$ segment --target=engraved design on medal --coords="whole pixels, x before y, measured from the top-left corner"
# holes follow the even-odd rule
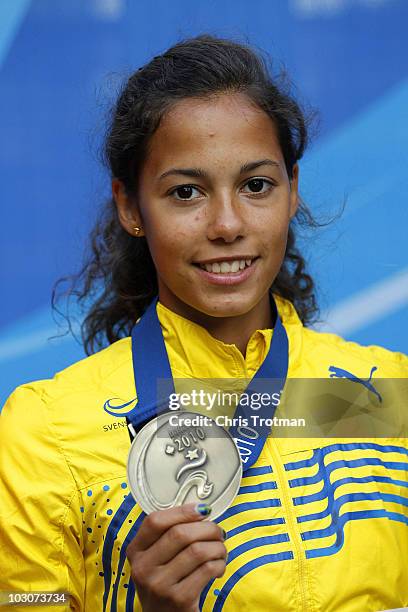
[[[208,474],[203,470],[196,471],[189,475],[182,485],[184,488],[188,483],[192,486],[197,486],[197,494],[200,499],[206,499],[212,493],[213,487],[213,483],[208,482]],[[182,475],[187,471],[203,465],[207,459],[206,450],[202,449],[202,456],[197,461],[183,465],[179,470],[176,476],[176,480],[179,480]],[[194,449],[194,451],[188,451],[187,455],[191,462],[192,457],[198,456],[199,449]]]
[[[213,506],[212,518],[216,518],[229,507],[238,492],[242,475],[242,465],[238,449],[231,435],[223,428],[207,417],[207,422],[197,427],[187,422],[198,415],[184,411],[179,413],[177,423],[170,426],[170,416],[174,420],[174,413],[165,413],[155,418],[142,428],[132,443],[128,460],[128,480],[131,491],[136,500],[146,513],[169,508],[185,503],[205,500]]]
[[[157,509],[166,509],[182,504],[193,487],[196,487],[196,494],[200,500],[208,498],[212,492],[213,488],[213,483],[208,482],[208,473],[204,470],[196,470],[195,468],[200,467],[206,463],[207,459],[207,455],[204,449],[201,449],[201,456],[195,461],[191,461],[191,454],[195,457],[198,453],[200,449],[189,450],[187,454],[189,461],[180,467],[175,476],[176,481],[179,481],[183,475],[191,470],[195,470],[189,474],[181,482],[177,493],[173,499],[166,503],[162,503],[155,497],[150,489],[145,467],[146,467],[145,458],[149,445],[145,443],[138,465],[138,481],[143,483],[143,491],[150,504]],[[166,450],[171,445],[166,444]],[[169,454],[174,454],[174,451]]]
[[[198,458],[198,449],[193,449],[195,450],[188,451],[185,455],[185,457],[191,460],[195,458]]]

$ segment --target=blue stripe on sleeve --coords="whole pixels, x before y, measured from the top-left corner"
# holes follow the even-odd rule
[[[246,470],[243,477],[246,478],[252,476],[260,475],[265,474],[272,473],[272,470],[273,471],[271,466],[262,466],[258,467],[251,467]]]
[[[132,526],[123,542],[121,547],[117,571],[116,579],[113,588],[111,603],[111,612],[117,612],[117,601],[118,591],[121,575],[126,558],[126,551],[127,547],[131,541],[135,536],[140,526],[146,515],[143,511]]]
[[[241,503],[231,507],[219,517],[218,516],[217,522],[224,520],[242,512],[263,508],[278,507],[282,505],[279,499],[269,499],[267,500],[262,500],[250,502]]]
[[[316,462],[320,453],[324,456],[339,450],[343,451],[360,450],[375,450],[386,453],[396,452],[408,456],[408,449],[399,446],[391,445],[383,445],[375,443],[353,443],[333,444],[319,449],[315,449],[311,458],[304,460],[296,461],[285,464],[285,469],[286,471],[313,466]]]
[[[124,521],[130,512],[134,507],[136,503],[132,495],[129,493],[113,517],[108,527],[104,542],[102,556],[102,560],[104,579],[103,610],[105,612],[110,588],[111,584],[112,572],[111,564],[113,547],[115,539]]]
[[[215,604],[213,608],[213,612],[221,612],[228,596],[238,581],[252,571],[261,566],[264,565],[281,561],[293,559],[293,553],[289,551],[288,552],[284,552],[266,555],[262,556],[250,561],[237,570],[227,581],[217,597]]]
[[[342,548],[344,541],[344,526],[348,521],[355,520],[382,518],[386,518],[403,523],[408,526],[408,517],[397,513],[387,511],[383,509],[377,510],[369,510],[352,512],[346,513],[339,518],[337,524],[337,536],[335,544],[327,547],[323,547],[306,551],[306,558],[314,558],[331,555],[338,552]]]
[[[266,526],[271,526],[281,524],[285,524],[285,519],[281,517],[276,518],[268,519],[247,522],[240,525],[235,528],[228,530],[227,537],[230,538],[236,535],[245,531],[259,527]]]
[[[258,484],[246,486],[241,486],[239,490],[239,494],[241,495],[242,494],[258,492],[265,490],[277,489],[277,485],[275,481],[272,481],[268,482],[263,482]]]

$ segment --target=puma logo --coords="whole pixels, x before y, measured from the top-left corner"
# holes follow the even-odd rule
[[[368,380],[361,379],[356,376],[350,372],[344,369],[334,366],[330,366],[329,369],[330,374],[330,378],[346,378],[354,382],[361,384],[378,397],[379,401],[382,402],[382,398],[379,392],[375,388],[371,382],[374,373],[378,368],[375,366],[372,367]]]

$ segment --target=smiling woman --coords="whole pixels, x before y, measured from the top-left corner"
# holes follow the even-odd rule
[[[406,411],[385,423],[386,405],[399,406],[406,393],[408,357],[377,346],[363,347],[307,328],[317,311],[313,281],[296,246],[296,225],[317,225],[299,196],[300,163],[307,141],[307,121],[297,103],[251,47],[206,35],[180,42],[136,71],[125,83],[112,114],[104,149],[113,193],[93,233],[91,257],[75,280],[74,293],[90,307],[83,324],[83,343],[90,356],[48,380],[21,386],[9,398],[0,419],[0,462],[2,469],[0,519],[3,529],[0,580],[1,591],[66,591],[71,610],[215,611],[228,610],[373,612],[408,605],[408,460]],[[324,397],[323,419],[313,421],[314,402],[306,401],[307,383],[319,379],[333,383]],[[369,426],[357,428],[347,409],[358,413],[359,406]],[[282,423],[303,428],[301,434],[278,432]],[[301,378],[301,392],[294,396],[290,381]],[[394,378],[392,397],[381,383]],[[236,401],[225,406],[224,386]],[[183,398],[182,408],[174,412],[173,398]],[[347,393],[337,398],[339,377]],[[306,428],[322,424],[317,436]]]
[[[203,326],[217,338],[245,349],[254,327],[272,327],[268,292],[279,272],[285,253],[289,223],[296,213],[298,202],[297,182],[298,172],[297,164],[287,170],[275,126],[268,116],[243,93],[222,93],[206,99],[196,98],[179,101],[163,118],[150,140],[149,152],[140,171],[137,188],[128,193],[121,180],[113,179],[113,191],[122,227],[132,236],[135,226],[141,226],[155,267],[161,303],[181,315]],[[196,180],[190,184],[180,183],[187,178]]]

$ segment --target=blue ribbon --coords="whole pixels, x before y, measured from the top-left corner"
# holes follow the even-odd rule
[[[135,382],[138,401],[136,406],[126,417],[127,423],[132,425],[135,432],[144,423],[169,409],[169,396],[175,392],[171,369],[161,328],[156,309],[158,298],[155,298],[132,330],[132,354]],[[247,401],[243,402],[242,398],[236,409],[233,421],[234,425],[229,428],[229,432],[237,444],[245,470],[255,463],[272,428],[264,420],[273,418],[277,405],[261,405],[257,412],[259,424],[253,427],[238,424],[252,421],[253,410],[251,398],[254,393],[259,393],[261,388],[271,397],[275,394],[281,394],[286,381],[288,366],[288,337],[279,315],[272,293],[270,293],[271,309],[275,319],[275,324],[270,346],[264,361],[248,385],[244,393],[247,397]],[[157,398],[157,384],[159,379],[165,380],[167,386],[161,397]]]

